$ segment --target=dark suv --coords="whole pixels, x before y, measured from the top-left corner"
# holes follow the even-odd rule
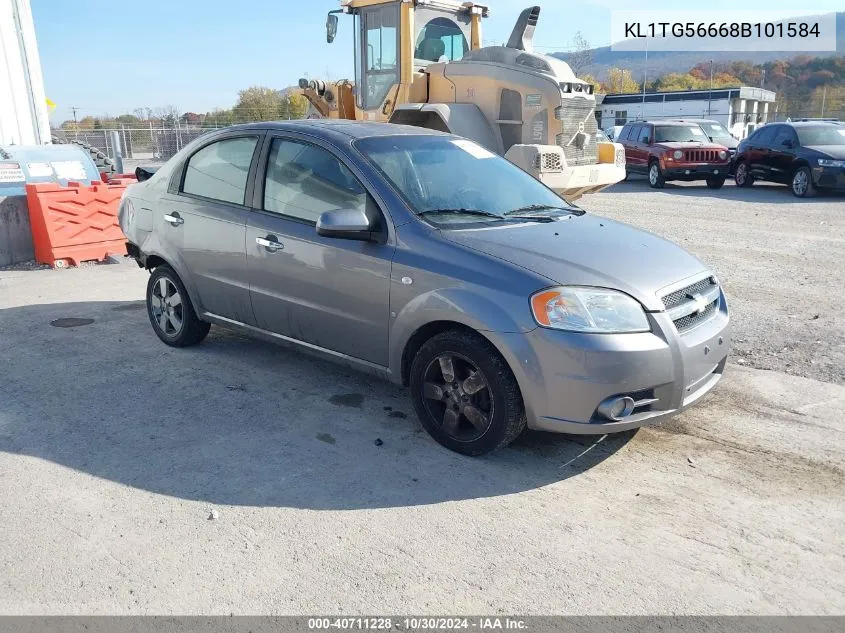
[[[673,121],[644,121],[626,124],[615,140],[625,148],[627,172],[647,174],[651,188],[661,188],[667,180],[705,180],[711,189],[718,189],[722,187],[728,174],[730,166],[730,156],[727,147],[712,142],[698,123]]]
[[[790,185],[793,194],[798,197],[812,197],[819,188],[845,190],[845,125],[838,122],[808,121],[804,122],[778,123],[765,125],[741,142],[738,148],[735,167],[735,180],[738,187],[750,187],[757,178]]]

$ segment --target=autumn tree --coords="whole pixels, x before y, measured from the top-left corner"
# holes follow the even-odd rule
[[[618,68],[611,68],[608,72],[608,79],[605,86],[608,93],[634,93],[640,91],[640,84],[634,79],[630,70]]]

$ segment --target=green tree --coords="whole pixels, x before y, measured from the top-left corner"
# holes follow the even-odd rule
[[[239,92],[238,101],[234,108],[236,119],[243,122],[252,121],[264,121],[277,120],[287,113],[289,103],[285,98],[282,92],[272,88],[260,86],[253,86]]]

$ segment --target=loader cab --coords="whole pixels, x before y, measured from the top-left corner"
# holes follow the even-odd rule
[[[386,120],[396,105],[409,102],[412,84],[422,77],[421,71],[431,63],[461,60],[468,51],[480,48],[481,38],[480,18],[487,16],[487,8],[470,2],[459,2],[455,0],[430,0],[424,4],[399,0],[342,0],[340,11],[330,12],[327,21],[327,40],[331,43],[337,30],[337,12],[352,15],[355,46],[355,82],[356,108],[365,113],[364,118],[375,120]]]

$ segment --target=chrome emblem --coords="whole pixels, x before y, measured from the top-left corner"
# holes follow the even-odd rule
[[[695,308],[693,314],[697,315],[703,313],[707,308],[709,304],[708,300],[700,294],[697,293],[693,294],[687,294],[686,297],[694,302]]]

